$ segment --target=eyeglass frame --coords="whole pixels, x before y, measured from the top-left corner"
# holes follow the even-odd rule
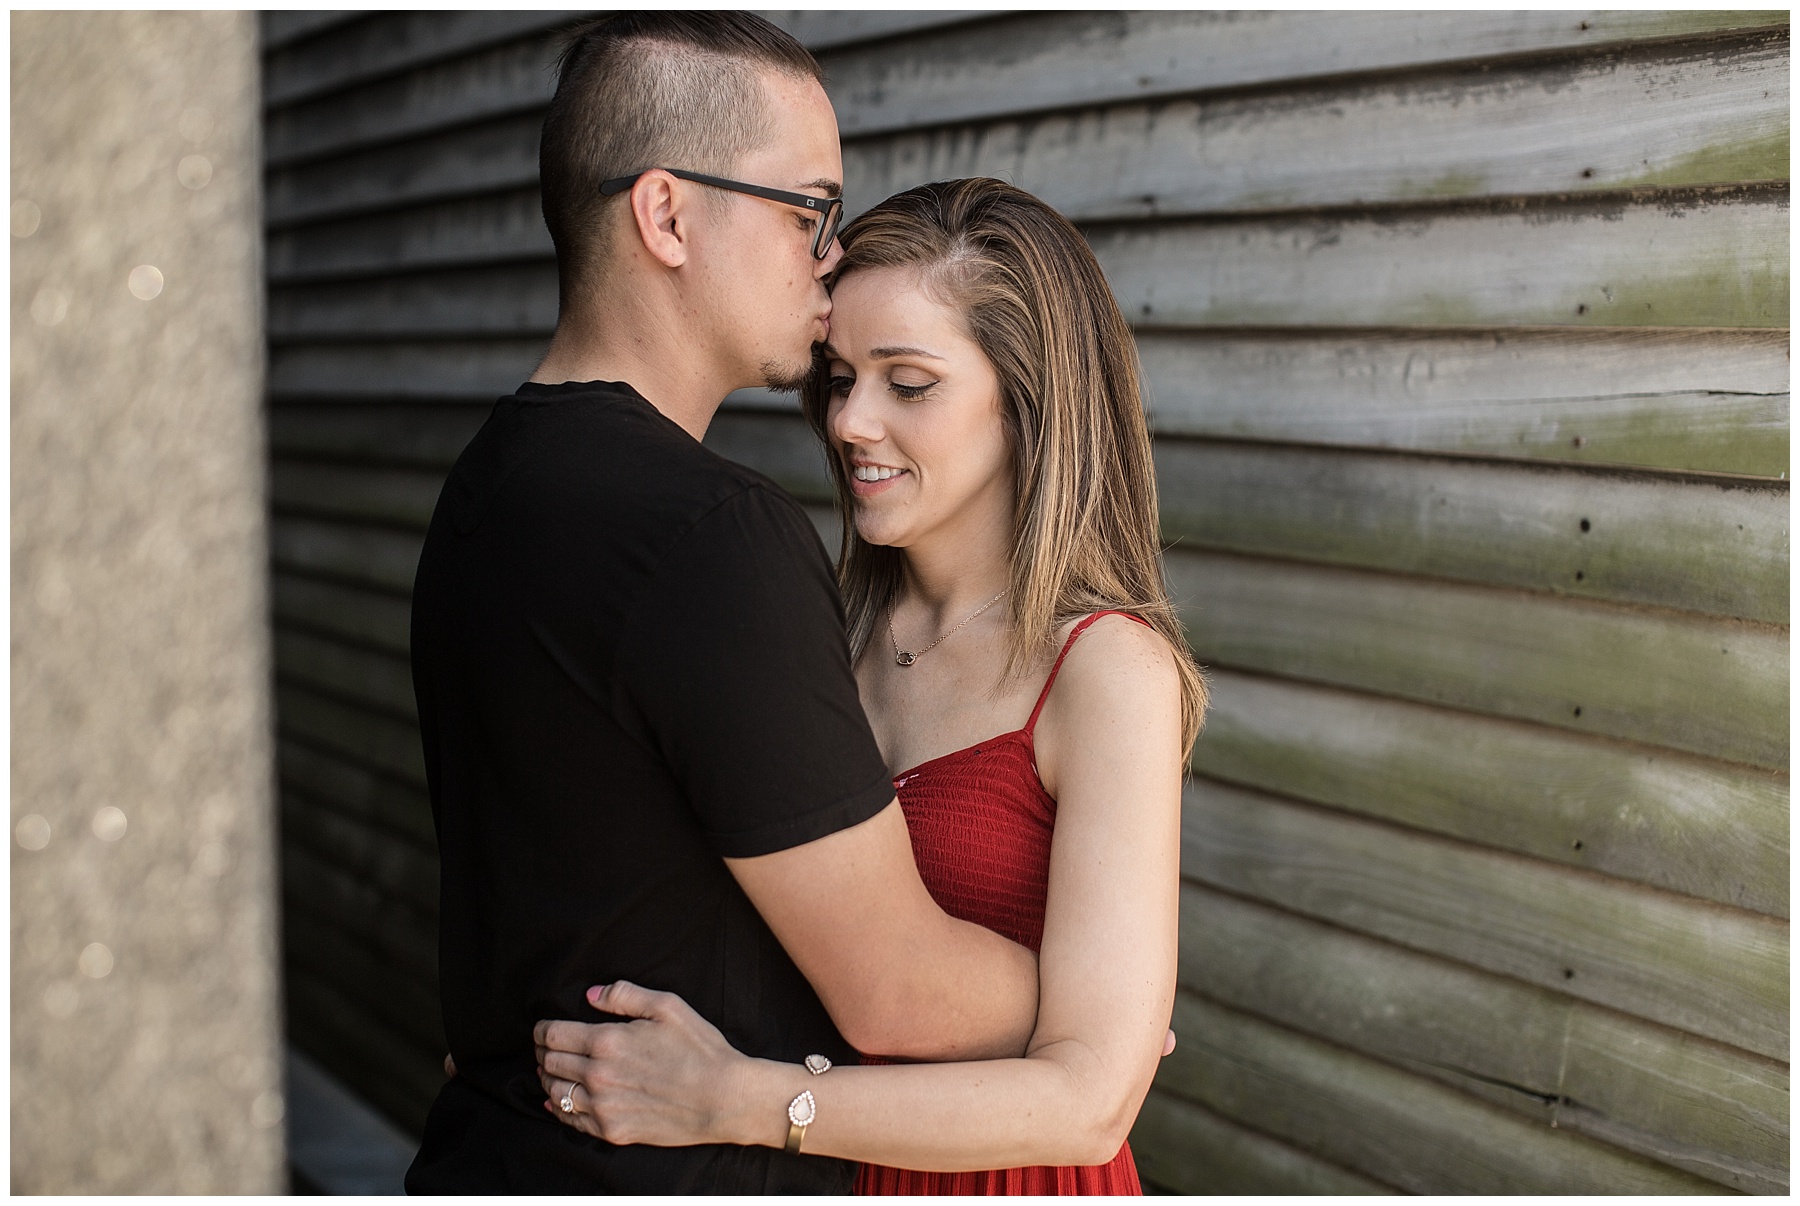
[[[651,171],[662,170],[680,179],[770,200],[819,214],[820,224],[814,238],[811,253],[815,260],[825,260],[840,224],[843,202],[841,197],[820,198],[807,194],[771,188],[678,169],[653,168],[603,182],[598,189],[602,197],[609,197],[630,189],[643,175]]]

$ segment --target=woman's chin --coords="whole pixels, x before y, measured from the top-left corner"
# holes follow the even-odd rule
[[[856,527],[857,535],[865,543],[873,546],[892,547],[901,545],[905,537],[900,533],[880,525],[857,522]]]

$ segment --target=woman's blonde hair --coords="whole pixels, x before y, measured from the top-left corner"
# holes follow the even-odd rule
[[[1006,674],[1020,672],[1052,651],[1059,626],[1096,610],[1128,611],[1144,619],[1170,643],[1181,676],[1184,756],[1199,732],[1207,693],[1161,573],[1156,485],[1134,341],[1093,254],[1077,230],[1048,204],[1002,181],[978,178],[927,184],[893,196],[850,222],[839,237],[845,251],[832,280],[869,268],[914,268],[931,296],[959,312],[1000,378],[1002,418],[1013,450],[1017,496],[1011,554],[1011,628]],[[836,455],[828,457],[844,532],[838,571],[854,657],[860,658],[895,601],[902,582],[902,552],[869,544],[858,536],[844,466]],[[806,419],[829,448],[827,374],[816,369],[802,396]]]

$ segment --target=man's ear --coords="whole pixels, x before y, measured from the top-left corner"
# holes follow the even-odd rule
[[[672,268],[684,265],[688,256],[687,228],[695,198],[691,190],[665,171],[651,170],[640,176],[629,192],[630,209],[638,237],[652,257],[665,266]]]

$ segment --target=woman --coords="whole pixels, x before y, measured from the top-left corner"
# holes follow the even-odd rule
[[[944,909],[1039,951],[1040,1005],[1036,1031],[1022,1059],[814,1070],[741,1056],[677,997],[619,983],[588,994],[601,1010],[648,1020],[613,1028],[601,1057],[554,1048],[555,1027],[539,1026],[541,1077],[561,1119],[613,1142],[769,1144],[864,1161],[857,1187],[863,1193],[1140,1193],[1126,1138],[1162,1052],[1175,986],[1180,777],[1204,710],[1204,689],[1160,577],[1153,470],[1130,333],[1079,232],[1040,200],[996,180],[930,184],[892,197],[845,228],[825,361],[803,400],[808,420],[827,445],[845,531],[839,573],[862,699],[895,779],[923,880]]]

